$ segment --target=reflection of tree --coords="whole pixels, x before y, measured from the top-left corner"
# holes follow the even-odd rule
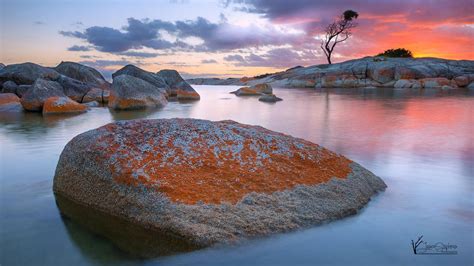
[[[417,248],[422,242],[423,244],[422,237],[423,239],[423,235],[417,238],[419,239],[415,242],[412,239],[411,241],[412,247],[414,254],[417,254]]]

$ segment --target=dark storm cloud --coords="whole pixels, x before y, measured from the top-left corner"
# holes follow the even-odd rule
[[[173,23],[160,20],[138,20],[134,18],[128,18],[128,24],[121,28],[121,30],[108,27],[93,26],[88,28],[83,31],[60,31],[59,33],[64,36],[82,39],[86,41],[100,51],[115,53],[119,53],[127,51],[131,49],[151,48],[157,50],[163,50],[167,49],[176,50],[205,51],[213,51],[230,50],[257,46],[270,45],[279,45],[291,43],[298,37],[293,34],[289,34],[279,31],[272,27],[263,28],[253,25],[245,27],[239,27],[228,23],[224,20],[218,23],[213,23],[202,17],[192,20],[177,21]],[[186,42],[187,37],[196,37],[202,40],[203,43],[198,45]],[[165,31],[176,38],[175,42],[166,39],[161,36],[160,31]]]
[[[282,21],[289,21],[307,18],[318,20],[322,17],[332,17],[336,14],[341,14],[344,10],[351,9],[355,10],[365,15],[387,16],[392,15],[399,15],[407,18],[411,21],[468,21],[473,18],[472,11],[473,4],[472,0],[433,0],[429,1],[421,0],[364,0],[360,1],[348,0],[323,0],[319,1],[309,0],[299,0],[291,1],[291,5],[287,0],[230,0],[226,2],[227,6],[231,6],[235,9],[246,12],[259,13],[273,20]]]

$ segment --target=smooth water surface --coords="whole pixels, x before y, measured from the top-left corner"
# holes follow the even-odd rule
[[[88,113],[72,117],[44,117],[31,113],[14,116],[0,113],[0,265],[100,265],[109,264],[132,265],[400,265],[473,265],[474,235],[473,165],[474,161],[474,96],[467,91],[415,91],[386,89],[372,90],[353,89],[321,91],[301,89],[275,89],[275,93],[285,101],[274,104],[263,103],[252,97],[239,98],[227,92],[236,89],[231,86],[194,86],[201,95],[202,101],[190,103],[171,102],[161,110],[137,112],[111,112],[106,108],[94,108]],[[386,191],[378,195],[357,215],[321,226],[295,232],[250,241],[238,246],[214,248],[150,260],[140,260],[118,250],[107,240],[90,233],[59,214],[52,191],[53,176],[60,153],[67,142],[78,134],[116,120],[143,118],[167,118],[186,117],[216,120],[230,119],[243,123],[259,125],[315,142],[355,160],[384,179],[388,186]],[[409,241],[420,235],[430,243],[443,242],[457,245],[458,255],[413,255]]]

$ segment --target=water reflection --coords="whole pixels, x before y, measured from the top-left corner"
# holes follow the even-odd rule
[[[257,97],[237,97],[228,93],[237,88],[233,86],[195,86],[201,97],[201,101],[186,103],[170,102],[164,109],[138,112],[112,112],[105,108],[93,108],[86,114],[49,120],[36,113],[26,113],[12,116],[0,114],[0,245],[2,265],[21,264],[65,264],[69,265],[134,264],[140,263],[154,265],[206,264],[223,265],[349,264],[356,261],[364,265],[382,265],[389,261],[405,265],[453,265],[472,264],[474,208],[473,193],[473,168],[474,160],[473,119],[474,90],[451,90],[337,89],[326,90],[294,89],[275,89],[275,94],[285,100],[271,105],[259,102]],[[116,120],[172,117],[188,117],[215,120],[231,119],[243,123],[259,125],[318,143],[354,159],[383,178],[388,185],[388,189],[357,216],[307,230],[254,241],[240,247],[209,249],[153,260],[136,260],[117,250],[106,240],[98,237],[60,217],[51,191],[52,179],[60,153],[67,142],[78,134]],[[423,233],[429,240],[450,242],[459,245],[459,255],[449,257],[413,257],[409,249],[409,240]]]

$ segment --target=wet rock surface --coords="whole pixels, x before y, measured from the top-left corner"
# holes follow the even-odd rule
[[[109,238],[122,249],[148,257],[201,248],[217,244],[234,243],[249,238],[302,228],[354,214],[368,202],[372,196],[386,187],[382,180],[356,163],[313,143],[259,127],[240,124],[232,121],[215,122],[191,119],[161,119],[117,122],[80,134],[68,143],[61,154],[54,178],[54,190],[59,208],[64,215]]]

